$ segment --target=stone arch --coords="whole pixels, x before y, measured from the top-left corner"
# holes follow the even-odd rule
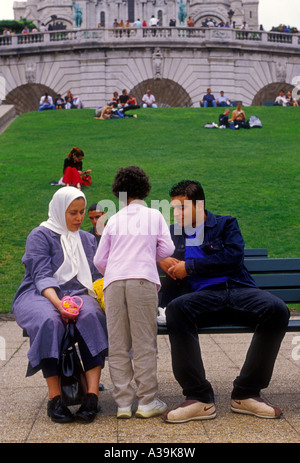
[[[72,28],[73,26],[73,22],[71,18],[69,16],[65,15],[62,14],[62,15],[56,17],[55,22],[56,23],[60,23],[62,22],[67,28],[71,26]],[[47,16],[47,17],[42,18],[40,22],[41,24],[44,23],[47,28],[49,25],[54,23],[54,22],[51,16]]]
[[[279,82],[275,82],[277,83],[272,83],[265,86],[261,89],[259,91],[255,96],[251,104],[254,106],[257,106],[264,105],[265,101],[274,101],[279,94],[280,90],[284,90],[285,94],[288,91],[293,91],[294,87],[293,85],[287,83]]]
[[[138,102],[141,102],[143,96],[146,92],[147,89],[151,89],[152,94],[155,96],[158,107],[190,107],[192,104],[191,98],[184,88],[176,82],[169,79],[153,79],[148,79],[141,82],[133,88],[130,92],[134,95]]]
[[[15,88],[15,89],[8,93],[4,102],[4,104],[14,105],[16,110],[16,114],[20,114],[32,111],[37,111],[39,107],[39,103],[40,99],[46,92],[51,95],[54,101],[57,96],[57,93],[47,86],[41,84],[31,83],[29,84],[25,84]]]
[[[202,27],[202,23],[207,20],[210,19],[211,19],[216,22],[216,24],[220,23],[223,20],[225,23],[227,19],[226,20],[218,14],[215,13],[217,12],[201,12],[201,13],[197,15],[196,14],[194,18],[195,26],[198,27]]]

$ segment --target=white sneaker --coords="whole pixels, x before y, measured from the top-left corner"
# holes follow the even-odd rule
[[[118,407],[117,414],[117,418],[120,419],[128,419],[132,417],[132,405],[131,405],[127,407]]]
[[[166,316],[165,314],[166,308],[158,307],[158,313],[157,320],[157,324],[162,326],[166,326]]]
[[[139,405],[135,415],[138,418],[149,418],[161,415],[163,413],[167,410],[167,406],[164,402],[159,399],[154,399],[150,404],[144,405]]]

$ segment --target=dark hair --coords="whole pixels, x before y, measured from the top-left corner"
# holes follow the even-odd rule
[[[130,166],[119,169],[114,179],[112,187],[112,192],[117,198],[121,192],[127,192],[127,198],[140,199],[144,199],[149,193],[151,189],[151,185],[148,177],[143,170],[136,166]]]
[[[193,201],[193,205],[194,203],[195,205],[197,200],[203,200],[205,204],[205,194],[202,186],[198,181],[188,180],[183,180],[178,183],[174,185],[171,189],[169,193],[170,197],[183,196],[187,196],[188,199]]]
[[[98,205],[98,203],[94,203],[88,208],[88,212],[95,211],[103,212],[104,210],[102,204]]]
[[[78,157],[78,156],[83,157],[84,157],[84,152],[80,149],[75,147],[74,146],[70,152],[67,157],[69,158],[67,159],[72,159],[74,155]]]

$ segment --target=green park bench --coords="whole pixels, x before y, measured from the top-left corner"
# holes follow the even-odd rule
[[[245,250],[245,265],[260,289],[266,290],[282,299],[287,304],[300,303],[300,258],[268,258],[265,250],[261,250],[261,255],[257,256],[260,250]],[[254,331],[252,327],[227,324],[199,328],[199,334],[236,333],[250,333]],[[300,332],[300,320],[290,318],[287,332]],[[158,325],[158,334],[163,335],[168,334],[168,330],[167,326]]]
[[[300,258],[268,258],[267,249],[263,248],[245,249],[245,264],[247,268],[256,282],[259,288],[266,290],[282,299],[286,304],[300,303]],[[249,333],[253,332],[253,328],[247,326],[243,326],[228,324],[216,325],[218,326],[203,327],[199,329],[199,334],[236,333]],[[287,332],[300,332],[300,320],[290,319]],[[158,325],[158,335],[164,335],[168,334],[168,326]],[[23,330],[23,336],[28,336],[25,330]]]

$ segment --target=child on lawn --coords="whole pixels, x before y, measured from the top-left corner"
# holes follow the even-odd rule
[[[156,262],[173,255],[174,247],[168,227],[161,213],[155,209],[148,208],[143,201],[150,192],[151,186],[148,178],[144,171],[134,166],[119,169],[115,177],[112,190],[116,197],[126,192],[127,201],[124,208],[110,218],[105,228],[94,259],[95,266],[104,276],[104,293],[109,343],[109,369],[114,388],[113,395],[118,407],[117,418],[131,418],[133,403],[136,395],[138,400],[138,408],[134,416],[142,418],[148,418],[162,414],[166,409],[166,404],[156,397],[158,389],[157,372],[157,324],[156,320],[158,301],[158,291],[160,284]],[[131,383],[134,377],[137,388],[136,393]]]

